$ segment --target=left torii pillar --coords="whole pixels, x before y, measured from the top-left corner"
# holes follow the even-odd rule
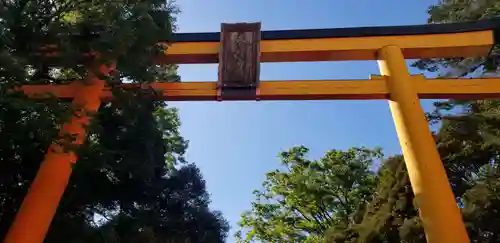
[[[75,110],[71,120],[63,125],[59,134],[59,138],[49,148],[44,160],[41,164],[37,174],[4,240],[4,243],[42,243],[47,233],[69,180],[72,172],[72,165],[76,163],[77,157],[75,153],[63,148],[64,144],[68,142],[72,145],[80,145],[84,142],[86,135],[85,127],[89,124],[92,114],[96,112],[100,106],[101,102],[100,97],[102,91],[105,86],[105,81],[98,78],[94,70],[89,70],[87,76],[83,82],[76,80],[73,86],[75,90],[72,105]],[[109,75],[114,69],[114,65],[110,66],[100,65],[99,72],[104,75]],[[67,141],[69,135],[74,138],[70,141]]]

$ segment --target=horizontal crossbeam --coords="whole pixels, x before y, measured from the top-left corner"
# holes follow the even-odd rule
[[[482,31],[448,34],[411,35],[401,36],[382,36],[327,38],[272,40],[262,40],[260,45],[261,57],[261,62],[282,62],[360,60],[376,60],[378,50],[385,46],[392,45],[399,46],[403,51],[405,58],[410,59],[447,57],[474,57],[487,56],[495,42],[493,30]],[[180,42],[171,44],[164,56],[159,57],[159,61],[165,63],[187,64],[202,63],[217,63],[220,44],[216,42]]]
[[[384,76],[373,75],[370,80],[302,80],[280,81],[262,81],[257,92],[257,96],[234,96],[229,100],[324,100],[328,99],[332,100],[375,99],[389,99],[389,93]],[[411,76],[420,99],[473,99],[500,98],[500,78],[449,79],[427,79],[422,75]],[[152,88],[158,92],[158,99],[169,101],[218,101],[218,92],[216,82],[179,82],[177,83],[154,83],[140,86],[144,88]],[[71,99],[78,91],[76,86],[70,85],[27,85],[20,87],[27,95],[34,98],[49,94],[54,95],[62,99]],[[106,88],[101,95],[102,99],[107,100],[112,98],[111,88]],[[123,84],[124,87],[133,87],[135,84]]]

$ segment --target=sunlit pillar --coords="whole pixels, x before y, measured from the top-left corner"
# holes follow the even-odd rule
[[[72,105],[76,110],[70,121],[64,124],[61,129],[59,134],[60,140],[54,142],[49,148],[34,180],[14,220],[4,241],[6,243],[41,243],[43,242],[69,180],[72,170],[72,165],[76,162],[77,158],[73,152],[63,149],[60,142],[68,135],[72,135],[75,139],[70,142],[74,145],[80,145],[84,142],[86,134],[85,127],[91,120],[90,114],[96,112],[101,104],[100,95],[105,85],[105,81],[100,79],[90,70],[85,82],[76,81],[75,85],[75,94]],[[103,75],[108,75],[113,69],[102,65],[99,70]]]
[[[378,55],[380,72],[387,77],[387,86],[390,94],[389,103],[401,147],[416,201],[426,234],[427,242],[432,243],[463,243],[470,242],[463,221],[441,160],[418,97],[413,87],[411,78],[401,49],[396,46],[386,46],[379,51]]]

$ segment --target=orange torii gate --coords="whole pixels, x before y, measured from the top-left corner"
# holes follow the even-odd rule
[[[219,82],[157,83],[141,86],[158,90],[160,95],[155,98],[172,101],[277,100],[362,99],[387,99],[391,110],[428,242],[437,243],[464,243],[469,241],[459,210],[426,120],[418,99],[476,99],[500,97],[500,78],[448,79],[428,79],[421,75],[410,75],[404,59],[456,57],[486,57],[499,39],[500,18],[466,23],[406,26],[274,31],[260,31],[260,24],[223,24],[221,33],[207,33],[175,34],[165,55],[158,58],[158,62],[182,64],[203,63],[219,63]],[[56,141],[49,149],[36,177],[4,241],[8,243],[42,243],[71,174],[71,165],[77,161],[75,153],[63,151]],[[381,75],[372,75],[369,80],[333,80],[259,81],[259,63],[264,62],[332,61],[338,60],[378,60]],[[103,100],[113,98],[110,89],[105,83],[90,72],[85,86],[80,80],[68,85],[26,85],[19,88],[34,99],[38,94],[51,93],[62,99],[72,99],[75,106],[82,106],[89,111],[96,111]],[[76,144],[83,143],[85,136],[84,126],[91,120],[88,115],[82,113],[74,115],[71,121],[63,125],[60,134],[76,134]],[[113,67],[101,66],[101,72],[107,74],[112,71]]]

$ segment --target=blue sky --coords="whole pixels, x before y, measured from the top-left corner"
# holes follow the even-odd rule
[[[278,167],[279,163],[277,156],[279,152],[297,145],[305,145],[311,149],[310,158],[317,158],[330,149],[346,149],[352,146],[382,147],[386,154],[401,153],[388,107],[386,101],[247,101],[241,102],[173,102],[169,105],[179,107],[182,124],[181,134],[190,141],[187,157],[190,162],[195,162],[202,171],[212,198],[212,208],[222,211],[231,224],[232,228],[228,242],[234,242],[233,236],[239,216],[244,210],[248,210],[253,199],[252,191],[260,187],[265,177],[265,173]],[[178,17],[179,32],[196,32],[219,31],[221,22],[231,23],[260,21],[264,30],[347,27],[420,24],[425,23],[427,16],[426,9],[437,0],[402,1],[394,0],[314,0],[310,1],[288,0],[212,0],[208,1],[192,0],[178,0],[182,12]],[[367,62],[326,62],[265,64],[261,65],[261,80],[324,79],[367,79],[370,74],[378,74],[378,69],[375,61]],[[179,70],[183,81],[215,81],[217,77],[217,65],[182,65]],[[423,107],[428,110],[432,102],[426,101]],[[420,73],[414,69],[411,73]]]

